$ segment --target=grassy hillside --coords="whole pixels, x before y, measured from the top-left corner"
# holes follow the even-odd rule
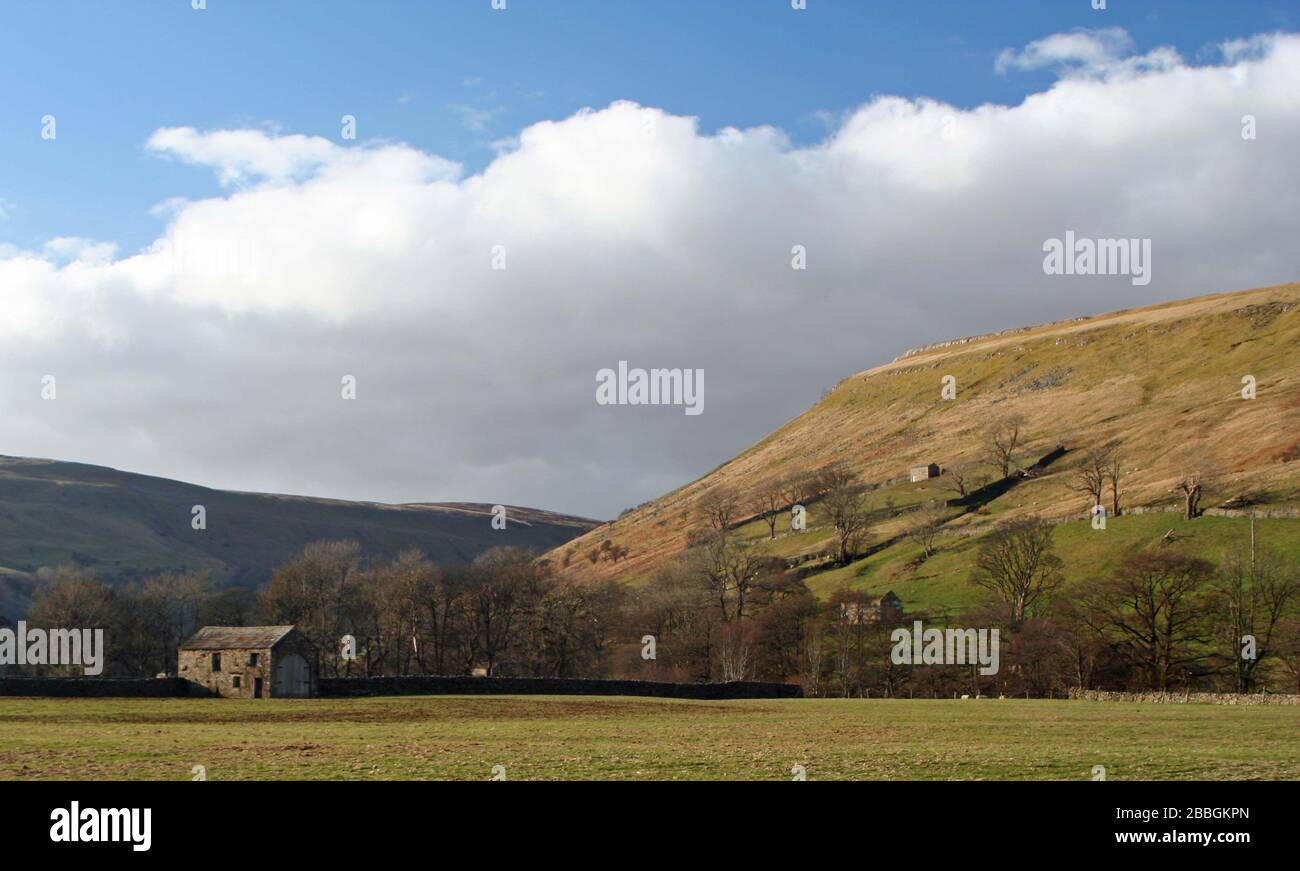
[[[393,554],[407,547],[418,547],[439,563],[468,561],[492,546],[508,544],[547,549],[593,527],[594,521],[525,508],[508,507],[506,530],[492,530],[490,505],[463,503],[391,505],[214,490],[175,481],[76,463],[0,457],[0,613],[21,613],[37,569],[68,564],[86,566],[105,579],[127,579],[167,570],[208,570],[217,582],[256,585],[268,578],[271,568],[312,540],[326,538],[358,539],[366,553]],[[191,529],[191,511],[194,505],[206,506],[207,530]]]
[[[1061,520],[1084,517],[1090,499],[1072,488],[1077,465],[1086,449],[1117,440],[1122,446],[1125,507],[1177,508],[1176,483],[1192,472],[1206,479],[1202,508],[1246,506],[1261,514],[1294,514],[1300,499],[1300,287],[1295,284],[1199,298],[953,341],[914,350],[886,365],[846,378],[817,405],[709,474],[555,550],[554,561],[576,576],[643,582],[662,561],[681,551],[690,528],[700,525],[700,499],[722,488],[741,495],[743,514],[755,515],[764,483],[841,460],[857,472],[877,517],[871,533],[878,544],[898,534],[908,505],[953,497],[949,475],[914,485],[905,481],[908,467],[928,463],[993,475],[981,458],[982,433],[991,421],[1014,414],[1024,418],[1027,439],[1017,456],[1017,466],[1028,467],[1061,444],[1067,451],[1035,477],[1025,478],[975,511],[961,513],[947,525],[941,554],[918,568],[907,568],[918,554],[911,543],[897,543],[853,565],[810,577],[810,586],[822,595],[842,585],[895,591],[914,606],[959,608],[972,593],[962,582],[980,533],[1000,519],[1033,514]],[[1186,524],[1173,513],[1114,518],[1104,534],[1080,522],[1059,527],[1059,548],[1075,578],[1107,566],[1128,548],[1169,545],[1216,558],[1226,544],[1246,540],[1248,519],[1207,516]],[[767,527],[755,521],[741,530],[758,548],[787,557],[823,549],[831,532],[811,505],[808,532],[765,543]],[[1300,519],[1266,520],[1260,534],[1295,554],[1300,545]],[[622,559],[586,559],[608,540]],[[1258,397],[1249,401],[1240,395],[1246,374],[1255,378]],[[942,378],[956,378],[956,399],[941,400]],[[1176,541],[1170,545],[1162,538],[1173,527]]]

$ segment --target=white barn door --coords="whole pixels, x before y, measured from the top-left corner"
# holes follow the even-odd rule
[[[272,695],[278,697],[308,697],[310,693],[310,673],[308,664],[304,658],[293,652],[277,658]]]

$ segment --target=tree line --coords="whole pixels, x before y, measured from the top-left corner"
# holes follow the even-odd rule
[[[1037,517],[1004,522],[982,537],[967,579],[981,604],[964,612],[894,613],[870,594],[845,588],[819,601],[797,569],[739,535],[741,499],[718,490],[701,501],[684,550],[639,585],[585,581],[522,548],[496,548],[468,565],[437,566],[416,550],[385,557],[366,555],[354,541],[316,541],[278,567],[261,590],[215,586],[202,574],[166,574],[116,586],[75,568],[60,568],[37,589],[28,622],[35,627],[105,627],[110,677],[175,674],[177,646],[200,625],[296,625],[319,646],[323,676],[480,673],[544,677],[613,677],[679,681],[764,680],[800,682],[809,694],[847,697],[962,694],[1060,695],[1071,689],[1300,691],[1300,577],[1296,565],[1267,550],[1225,553],[1218,564],[1180,553],[1166,542],[1123,557],[1115,567],[1065,588],[1052,524]],[[828,560],[847,564],[869,549],[878,514],[864,507],[863,491],[843,464],[782,482],[760,506],[769,527],[795,505],[811,505],[833,531]],[[972,666],[900,666],[890,657],[890,633],[919,619],[932,626],[997,627],[1001,634],[1000,671],[983,676]],[[944,516],[941,505],[913,508],[906,531],[927,558],[938,549]],[[355,659],[340,656],[342,637],[356,638]],[[1085,465],[1105,467],[1091,455]]]

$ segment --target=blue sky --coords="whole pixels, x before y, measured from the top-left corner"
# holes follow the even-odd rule
[[[218,487],[396,502],[454,500],[538,506],[603,518],[697,478],[808,408],[827,387],[924,343],[1168,300],[1297,280],[1300,201],[1300,6],[1293,0],[1109,0],[1103,12],[1086,0],[811,1],[799,12],[786,0],[510,0],[504,12],[484,0],[211,0],[198,12],[185,0],[0,2],[0,453],[91,462]],[[594,375],[618,364],[706,371],[705,413],[596,403]],[[1074,230],[1088,238],[1149,240],[1152,253],[1143,284],[1122,275],[1053,275],[1043,270],[1044,245]],[[356,116],[357,141],[341,139],[341,116]],[[343,402],[342,377],[357,378],[359,399]],[[41,398],[45,376],[58,377],[58,402]],[[57,139],[41,139],[43,115],[57,118]],[[807,270],[791,268],[795,248],[807,251]]]
[[[211,196],[220,190],[207,169],[168,162],[142,148],[152,131],[164,126],[193,126],[201,129],[262,126],[338,139],[341,115],[356,115],[359,139],[392,138],[457,161],[475,173],[495,156],[491,144],[535,122],[626,99],[699,118],[705,133],[726,126],[776,125],[800,143],[824,137],[827,122],[881,93],[930,97],[967,107],[986,102],[1013,103],[1051,83],[1051,70],[996,74],[993,63],[1000,50],[1077,27],[1124,27],[1141,51],[1168,44],[1193,61],[1223,39],[1298,27],[1297,4],[1259,0],[1110,1],[1105,11],[1093,11],[1088,0],[885,2],[809,0],[808,9],[796,13],[785,0],[655,0],[510,0],[506,11],[493,11],[488,0],[287,2],[283,0],[208,0],[208,9],[195,12],[187,0],[116,3],[70,0],[37,3],[0,1],[0,211],[0,241],[30,249],[59,234],[117,242],[125,254],[156,239],[166,220],[149,210],[166,198]],[[59,139],[53,144],[40,139],[40,118],[48,113],[57,117]]]

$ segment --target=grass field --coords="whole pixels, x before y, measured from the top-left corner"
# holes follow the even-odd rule
[[[0,699],[0,778],[189,780],[193,765],[204,765],[208,779],[491,779],[493,766],[504,766],[508,780],[577,779],[790,779],[792,765],[805,765],[808,779],[1090,779],[1094,765],[1105,765],[1108,779],[1300,779],[1300,706],[1241,707],[1026,700],[796,700],[708,702],[627,698],[503,697],[414,697],[335,700]]]

